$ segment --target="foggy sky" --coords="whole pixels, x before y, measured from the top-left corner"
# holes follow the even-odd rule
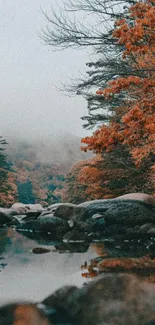
[[[81,136],[87,133],[83,131],[81,117],[87,113],[85,100],[77,96],[72,99],[56,89],[62,87],[61,82],[68,83],[71,78],[78,76],[85,71],[85,63],[89,60],[85,50],[78,51],[71,49],[54,52],[50,46],[45,45],[39,37],[41,30],[46,27],[47,22],[40,9],[42,7],[44,11],[51,12],[51,5],[55,0],[17,0],[13,1],[7,0],[0,0],[1,17],[0,22],[0,89],[1,93],[0,100],[0,107],[1,111],[0,118],[0,135],[5,136],[14,133],[15,136],[25,136],[29,138],[40,136],[49,136],[54,132],[69,132]]]

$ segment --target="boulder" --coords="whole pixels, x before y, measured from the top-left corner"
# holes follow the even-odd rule
[[[50,252],[52,250],[42,247],[34,247],[32,250],[33,253],[36,254],[42,254]]]
[[[0,225],[10,224],[15,220],[13,216],[9,213],[10,211],[8,213],[8,209],[4,210],[6,209],[0,209]]]
[[[28,204],[18,203],[14,203],[11,208],[12,209],[17,212],[15,213],[18,214],[24,214],[30,211],[33,212],[38,212],[42,213],[40,212],[44,210],[45,209],[41,206],[43,205],[37,204]]]
[[[60,237],[64,235],[68,232],[68,229],[72,231],[69,233],[75,235],[73,230],[76,229],[76,232],[80,232],[80,236],[88,236],[93,239],[98,238],[96,239],[102,238],[120,236],[125,236],[128,238],[136,238],[144,236],[147,238],[155,235],[155,206],[153,203],[154,198],[150,195],[142,193],[131,193],[112,199],[105,199],[89,201],[77,205],[69,203],[57,203],[50,206],[44,210],[40,204],[32,205],[24,205],[20,203],[13,204],[12,209],[18,210],[18,215],[20,211],[17,209],[28,209],[25,213],[26,217],[22,219],[22,223],[32,221],[36,221],[37,229],[38,232],[38,221],[40,225],[39,230],[43,232],[59,233]]]
[[[19,224],[18,226],[17,224],[16,230],[22,232],[41,232],[41,223],[37,220],[31,220],[24,222]]]
[[[96,324],[97,325],[125,325],[145,325],[154,320],[155,321],[154,311],[155,297],[155,285],[139,280],[135,275],[121,274],[116,275],[114,274],[106,274],[96,278],[81,289],[72,286],[70,287],[66,286],[56,291],[55,293],[44,300],[43,304],[47,305],[56,309],[61,308],[67,312],[69,312],[74,323],[83,325],[87,324],[92,325]]]
[[[151,195],[143,193],[129,193],[118,197],[110,199],[104,199],[89,201],[84,202],[79,204],[78,206],[82,206],[85,207],[89,206],[93,201],[94,203],[96,202],[100,203],[104,201],[107,202],[105,201],[122,200],[136,200],[141,201],[145,203],[155,205],[155,198]]]
[[[155,206],[155,198],[151,195],[150,195],[143,193],[130,193],[123,195],[116,198],[117,200],[120,199],[126,199],[124,200],[128,199],[141,201],[146,203],[151,204]]]
[[[9,216],[13,216],[17,215],[16,211],[11,208],[0,208],[0,212],[3,212]]]
[[[65,220],[73,220],[73,221],[81,219],[85,211],[85,208],[81,207],[78,206],[73,204],[67,203],[65,204],[59,204],[55,210],[54,212],[54,216],[59,217]]]
[[[84,214],[85,208],[79,206],[71,203],[57,203],[48,207],[41,215],[42,216],[50,214],[53,214],[53,216],[58,217],[65,220],[69,221],[70,220],[77,220],[81,219],[83,214]]]
[[[0,324],[3,325],[11,325],[15,324],[22,325],[28,324],[26,325],[50,325],[50,324],[46,315],[39,309],[38,309],[36,305],[32,303],[28,303],[20,302],[22,303],[10,304],[6,305],[0,308]]]
[[[40,228],[42,232],[49,232],[54,236],[57,238],[62,238],[65,233],[69,230],[69,226],[67,222],[60,218],[52,216],[54,215],[49,215],[47,216],[40,216],[37,221],[40,223]]]
[[[64,241],[68,242],[66,241],[74,242],[78,241],[81,242],[81,241],[85,242],[86,240],[86,243],[89,239],[89,238],[85,233],[81,232],[77,229],[74,229],[70,231],[65,234],[63,238],[63,242]]]
[[[63,204],[67,205],[65,204],[69,205],[68,204],[70,205],[70,203],[55,203],[47,207],[47,210],[53,212],[57,209],[57,207]],[[71,205],[72,205],[72,204],[71,203]]]
[[[43,211],[44,211],[44,209],[42,205],[37,203],[38,204],[26,204],[26,207],[28,207],[28,209],[32,211],[36,212],[40,211],[38,212]]]
[[[12,205],[11,209],[12,209],[16,212],[17,216],[18,214],[21,215],[25,214],[29,209],[30,208],[26,207],[27,206],[21,203],[16,203]]]
[[[89,218],[98,213],[104,217],[105,223],[107,227],[108,227],[114,224],[121,225],[127,227],[133,227],[137,225],[141,226],[142,225],[148,223],[155,223],[155,209],[153,206],[141,201],[124,199],[122,200],[111,199],[109,200],[96,200],[89,202],[85,208],[85,211],[82,217],[83,221],[86,221],[88,217]]]

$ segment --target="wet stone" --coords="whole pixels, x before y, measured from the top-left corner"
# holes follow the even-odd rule
[[[42,254],[50,252],[50,249],[49,249],[42,247],[34,247],[32,250],[33,253],[36,254]]]
[[[155,235],[155,227],[150,229],[146,232],[151,235]]]

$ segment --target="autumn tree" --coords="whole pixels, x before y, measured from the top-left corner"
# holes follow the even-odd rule
[[[118,1],[108,1],[90,0],[78,1],[70,0],[64,9],[71,14],[78,12],[86,13],[91,19],[91,24],[86,26],[88,19],[83,19],[84,25],[76,21],[75,16],[71,21],[68,16],[56,14],[54,11],[52,18],[46,14],[49,24],[43,38],[47,44],[60,48],[75,47],[88,47],[92,48],[97,59],[92,62],[86,63],[89,69],[87,78],[71,86],[70,90],[86,97],[88,104],[88,115],[81,118],[85,121],[85,127],[90,128],[96,126],[98,127],[92,136],[84,138],[82,141],[85,145],[82,150],[90,150],[102,157],[102,172],[104,175],[105,161],[106,156],[106,164],[111,161],[111,157],[116,157],[115,152],[123,163],[124,167],[124,172],[122,169],[122,181],[125,174],[133,178],[135,173],[140,175],[140,191],[152,192],[153,188],[154,170],[155,127],[154,110],[154,7],[154,1]],[[91,162],[86,166],[73,169],[73,174],[71,177],[71,182],[76,181],[79,185],[79,179],[82,183],[83,191],[88,191],[86,182],[91,182],[91,175],[101,176],[101,165],[92,170]],[[129,181],[130,185],[128,184],[122,188],[123,193],[127,191],[136,191],[138,188]],[[98,183],[98,194],[103,193]],[[117,175],[117,168],[111,174],[115,179],[114,172],[115,171]],[[94,88],[99,88],[95,95]],[[90,197],[95,194],[90,190]],[[126,164],[127,161],[131,161],[131,165]],[[129,173],[131,167],[133,172]],[[98,23],[96,27],[96,20]]]
[[[87,149],[93,150],[97,153],[104,151],[115,150],[115,147],[119,142],[128,147],[135,162],[138,167],[143,166],[154,171],[155,157],[155,77],[154,70],[155,56],[154,52],[155,44],[155,1],[150,1],[144,2],[140,1],[129,9],[130,17],[130,21],[132,18],[132,24],[125,18],[118,20],[115,24],[116,28],[113,32],[113,36],[117,41],[119,45],[124,46],[123,56],[122,57],[124,61],[130,62],[131,67],[140,72],[139,76],[132,74],[129,76],[119,77],[109,82],[106,88],[98,90],[97,94],[103,97],[103,101],[108,100],[114,97],[123,97],[121,104],[115,108],[114,115],[108,125],[103,125],[94,133],[92,137],[88,137],[82,140],[87,145]],[[120,116],[118,117],[118,111]]]
[[[73,203],[80,203],[89,200],[107,198],[112,198],[131,192],[146,192],[151,193],[152,189],[149,183],[149,174],[147,170],[143,169],[137,169],[132,159],[131,155],[129,155],[128,151],[122,144],[113,151],[103,153],[95,156],[91,159],[86,160],[80,162],[73,166],[70,172],[66,178],[66,184],[62,191],[59,192],[64,202],[69,201]]]
[[[60,12],[53,6],[51,15],[44,12],[48,22],[47,27],[41,35],[46,44],[50,45],[55,49],[64,49],[73,47],[77,49],[88,48],[93,52],[94,61],[86,63],[87,69],[86,76],[71,83],[71,85],[65,85],[65,89],[74,94],[82,95],[86,98],[88,105],[88,115],[82,117],[84,128],[90,128],[108,122],[113,112],[113,108],[118,104],[118,100],[116,97],[112,99],[111,103],[103,102],[95,93],[94,89],[100,87],[104,88],[107,82],[117,76],[124,76],[124,74],[131,75],[131,65],[121,59],[121,54],[123,50],[123,46],[118,47],[117,42],[112,36],[113,27],[116,19],[120,19],[125,16],[129,19],[128,8],[130,5],[135,3],[138,1],[125,0],[127,1],[121,0],[119,2],[112,0],[92,0],[69,0],[64,2],[64,5]]]
[[[5,153],[5,147],[7,144],[7,143],[1,136],[0,138],[0,206],[8,206],[12,204],[16,198],[17,190],[15,183],[15,173],[13,169],[11,168],[12,164],[7,160],[7,157]]]

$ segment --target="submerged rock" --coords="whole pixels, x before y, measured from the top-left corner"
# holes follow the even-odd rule
[[[14,217],[14,211],[10,209],[6,209],[0,208],[0,225],[10,224],[13,223],[14,220],[16,224],[16,221]]]
[[[42,247],[34,247],[32,250],[33,253],[36,254],[42,254],[50,252],[52,250]]]
[[[83,242],[87,241],[85,242],[89,241],[89,238],[85,233],[81,232],[77,229],[74,229],[70,231],[65,234],[63,238],[64,241],[85,241]]]

